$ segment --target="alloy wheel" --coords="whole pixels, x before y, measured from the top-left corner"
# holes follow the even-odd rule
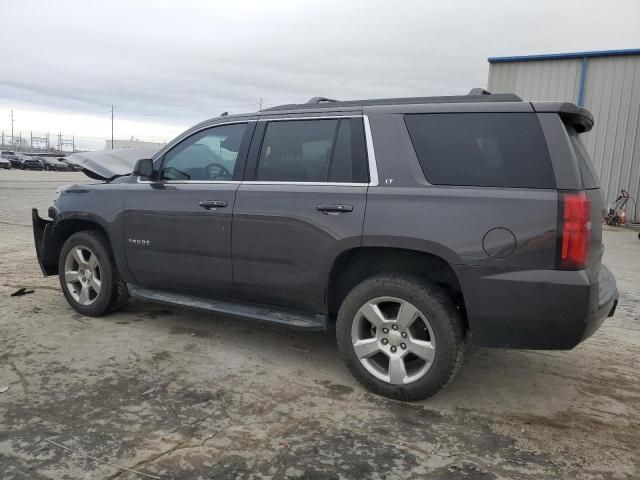
[[[82,306],[87,306],[92,304],[96,300],[100,293],[102,280],[100,264],[96,255],[91,249],[85,246],[80,245],[72,248],[67,254],[65,261],[64,277],[67,288],[73,299]]]
[[[408,384],[417,381],[427,373],[433,364],[436,346],[432,328],[424,314],[410,302],[394,297],[379,297],[366,302],[358,311],[353,321],[351,335],[354,352],[365,369],[379,380],[396,385]]]

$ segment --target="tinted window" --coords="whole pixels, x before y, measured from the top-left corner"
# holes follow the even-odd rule
[[[361,119],[324,119],[322,120],[308,120],[274,121],[268,122],[261,149],[257,171],[257,180],[270,181],[363,183],[369,181],[364,146],[364,133]]]
[[[588,189],[595,189],[600,187],[597,175],[595,172],[591,159],[584,145],[580,139],[576,131],[572,127],[567,127],[570,138],[577,160],[582,179],[583,188]]]
[[[168,180],[184,180],[217,181],[232,180],[238,154],[246,128],[248,124],[234,124],[215,127],[196,134],[184,140],[165,155],[162,178]]]
[[[535,114],[525,113],[463,113],[459,114],[412,114],[404,117],[415,150],[425,176],[431,184],[533,188],[555,188],[555,180],[545,140]]]

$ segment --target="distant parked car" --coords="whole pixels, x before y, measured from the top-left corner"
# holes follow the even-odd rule
[[[25,170],[43,170],[44,167],[42,162],[38,159],[30,156],[24,155],[19,155],[20,161],[20,169]]]
[[[18,155],[16,155],[14,151],[2,151],[0,154],[0,158],[7,160],[10,162],[10,167],[13,168],[21,168],[21,160]]]
[[[11,168],[11,164],[9,160],[3,157],[0,157],[0,168],[5,169],[9,169]]]
[[[42,163],[44,167],[44,170],[49,171],[68,171],[69,169],[67,164],[59,159],[54,158],[50,157],[39,157],[39,159]]]
[[[12,169],[13,168],[22,168],[22,158],[19,154],[14,154],[8,158],[11,164]]]
[[[58,160],[65,163],[66,164],[69,171],[82,171],[82,167],[79,165],[70,161],[68,158],[64,157],[60,157],[56,160]]]

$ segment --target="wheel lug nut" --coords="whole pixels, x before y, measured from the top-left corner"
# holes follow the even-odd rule
[[[407,334],[406,332],[402,332],[401,334],[402,338],[407,338]]]
[[[389,332],[389,330],[387,328],[383,328],[383,333],[388,334]]]
[[[385,338],[382,339],[382,344],[385,345],[389,344],[388,343],[388,340]]]
[[[405,343],[401,343],[401,345],[400,345],[403,350],[406,349],[406,345]]]
[[[398,326],[394,324],[393,326],[392,324],[392,329],[394,330],[398,330]]]
[[[397,348],[394,346],[391,347],[391,352],[394,353],[397,351]]]

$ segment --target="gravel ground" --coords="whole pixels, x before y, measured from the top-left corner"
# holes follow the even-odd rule
[[[75,313],[64,300],[56,278],[43,278],[35,261],[29,211],[33,205],[46,212],[58,185],[86,181],[80,173],[0,171],[0,385],[9,389],[0,395],[0,479],[122,479],[149,478],[101,463],[97,459],[165,479],[298,478],[312,479],[443,478],[449,479],[538,478],[632,479],[640,477],[640,243],[635,232],[623,229],[605,231],[606,261],[617,277],[620,293],[619,311],[589,340],[569,352],[511,351],[470,347],[460,374],[444,391],[429,400],[409,405],[368,394],[351,377],[339,359],[332,333],[298,333],[195,312],[131,301],[124,311],[104,318],[88,318]],[[35,289],[35,294],[9,297],[20,286]]]

